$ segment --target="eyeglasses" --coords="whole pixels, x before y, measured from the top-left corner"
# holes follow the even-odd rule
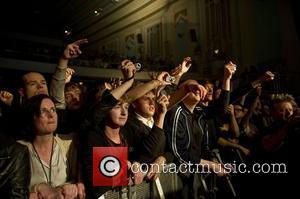
[[[52,115],[54,113],[56,113],[56,108],[54,107],[52,107],[49,109],[44,108],[40,109],[40,116],[44,116],[43,117],[47,116],[51,114]]]

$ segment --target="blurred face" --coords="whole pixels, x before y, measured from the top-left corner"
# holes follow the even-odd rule
[[[155,112],[155,100],[156,100],[155,96],[153,92],[150,92],[148,93],[142,97],[136,100],[132,103],[132,105],[134,109],[134,111],[145,118],[153,117]]]
[[[257,102],[257,105],[256,110],[261,110],[262,109],[262,105],[259,99]]]
[[[47,83],[45,79],[41,74],[33,72],[31,72],[26,74],[23,76],[24,86],[25,84],[24,90],[25,88],[25,94],[27,98],[28,99],[36,95],[40,94],[44,94],[48,95],[48,90]]]
[[[282,103],[275,104],[274,107],[273,111],[272,114],[273,112],[273,116],[276,120],[280,120],[287,121],[293,114],[293,107],[291,103],[289,102],[280,102]]]
[[[128,111],[129,105],[128,103],[124,103],[120,102],[110,110],[109,113],[110,120],[114,126],[119,127],[120,127],[124,126],[127,120],[128,116]]]
[[[234,110],[235,118],[237,119],[241,119],[245,114],[243,109],[244,108],[239,105],[234,105]]]
[[[262,109],[264,114],[266,115],[270,115],[270,110],[269,106],[265,105],[264,104]]]
[[[213,94],[214,88],[213,84],[209,83],[205,84],[205,86],[206,90],[207,88],[207,93],[205,97],[205,101],[209,101],[208,102],[213,100]]]
[[[38,134],[41,135],[51,134],[56,130],[57,126],[57,115],[54,103],[49,99],[43,99],[40,109],[40,115],[38,116],[34,116],[34,125],[36,129]]]
[[[82,94],[81,90],[77,87],[73,86],[75,87],[73,87],[69,89],[65,92],[65,99],[67,107],[67,109],[72,110],[77,110],[81,108],[83,101]]]
[[[222,89],[218,89],[216,90],[215,90],[214,94],[214,98],[215,100],[219,99]]]
[[[201,100],[200,93],[199,91],[194,91],[196,92],[189,92],[185,98],[184,98],[183,102],[189,104],[194,104],[194,105],[198,104]]]

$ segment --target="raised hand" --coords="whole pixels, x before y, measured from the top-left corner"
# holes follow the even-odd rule
[[[134,76],[136,72],[136,68],[133,62],[127,59],[126,59],[122,61],[121,64],[121,70],[125,81],[126,80],[127,80],[133,77],[134,77]]]
[[[168,72],[162,71],[164,72],[162,72],[158,75],[156,79],[159,80],[161,85],[160,86],[172,85],[171,84],[171,83],[166,81],[166,79],[169,75],[170,76]]]
[[[5,104],[8,106],[12,106],[11,105],[13,101],[14,95],[7,91],[0,91],[0,100]]]
[[[225,107],[225,113],[229,114],[233,116],[234,116],[234,106],[231,104],[229,104],[229,105]]]
[[[188,92],[192,92],[196,94],[199,94],[201,101],[204,100],[205,97],[207,93],[207,91],[205,87],[199,84],[194,80],[186,80],[188,81],[184,82],[185,90]]]
[[[110,82],[105,85],[105,88],[109,90],[110,90],[114,89],[118,87],[122,84],[122,80],[119,76],[119,78],[111,78]]]
[[[169,102],[170,96],[162,95],[160,95],[156,100],[156,114],[166,114],[167,110],[168,110],[167,108],[169,104]]]
[[[235,73],[236,69],[236,65],[230,61],[229,63],[224,66],[224,79],[231,79],[233,74]]]
[[[171,73],[172,76],[180,76],[187,72],[188,72],[188,71],[190,68],[192,64],[191,65],[192,60],[191,57],[185,57],[182,62],[182,63],[177,66]]]
[[[266,71],[264,74],[257,79],[252,82],[251,83],[253,88],[255,88],[262,85],[261,84],[261,83],[266,82],[273,81],[275,77],[275,75],[270,71]]]
[[[274,80],[275,76],[271,71],[267,71],[259,78],[262,82],[266,82]]]
[[[82,51],[80,50],[80,46],[89,42],[88,41],[87,39],[80,39],[82,40],[78,40],[70,44],[68,44],[63,53],[63,59],[67,59],[66,60],[77,58],[81,53],[82,55]]]
[[[73,75],[74,73],[75,75],[75,70],[71,68],[67,68],[66,71],[66,78],[65,83],[69,83],[70,82]]]

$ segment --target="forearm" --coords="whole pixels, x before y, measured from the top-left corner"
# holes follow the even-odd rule
[[[170,95],[169,103],[168,107],[168,111],[169,110],[177,104],[181,102],[186,96],[187,95],[187,91],[183,88],[185,87],[182,87],[180,88],[176,91]]]
[[[175,85],[179,85],[179,83],[183,74],[179,73],[181,74],[179,74],[173,77],[175,77],[175,82],[174,83]],[[173,76],[172,73],[171,75]]]
[[[137,99],[143,96],[149,92],[150,91],[158,87],[160,84],[159,80],[152,80],[144,84],[142,84],[134,88],[127,92],[126,97],[128,103],[132,102]]]
[[[59,59],[58,66],[58,68],[62,69],[66,69],[68,66],[68,64],[69,60],[62,57]]]
[[[61,68],[58,66],[57,66],[53,75],[52,76],[50,87],[50,96],[51,96],[55,99],[56,103],[55,104],[57,109],[65,109],[66,104],[65,101],[65,97],[64,92],[66,76],[66,68]]]
[[[155,125],[160,128],[163,129],[165,114],[164,112],[163,114],[155,115],[154,118],[154,125]]]
[[[240,133],[239,127],[234,115],[230,115],[230,131],[233,132],[234,136],[237,138],[239,137]]]
[[[119,100],[126,92],[129,88],[131,88],[132,85],[134,81],[134,79],[130,79],[111,91],[111,95],[117,99]]]
[[[223,81],[223,85],[222,89],[226,91],[230,91],[230,78],[224,78]]]
[[[237,144],[229,141],[226,139],[221,137],[217,139],[219,140],[217,141],[219,145],[221,145],[223,147],[238,148],[241,146]]]
[[[259,100],[259,96],[257,96],[251,105],[249,109],[246,114],[242,120],[242,126],[248,126],[251,118],[255,109],[256,109],[258,100]]]

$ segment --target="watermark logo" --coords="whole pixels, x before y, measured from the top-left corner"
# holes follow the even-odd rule
[[[127,173],[127,161],[128,151],[127,147],[93,147],[93,186],[128,186]]]

